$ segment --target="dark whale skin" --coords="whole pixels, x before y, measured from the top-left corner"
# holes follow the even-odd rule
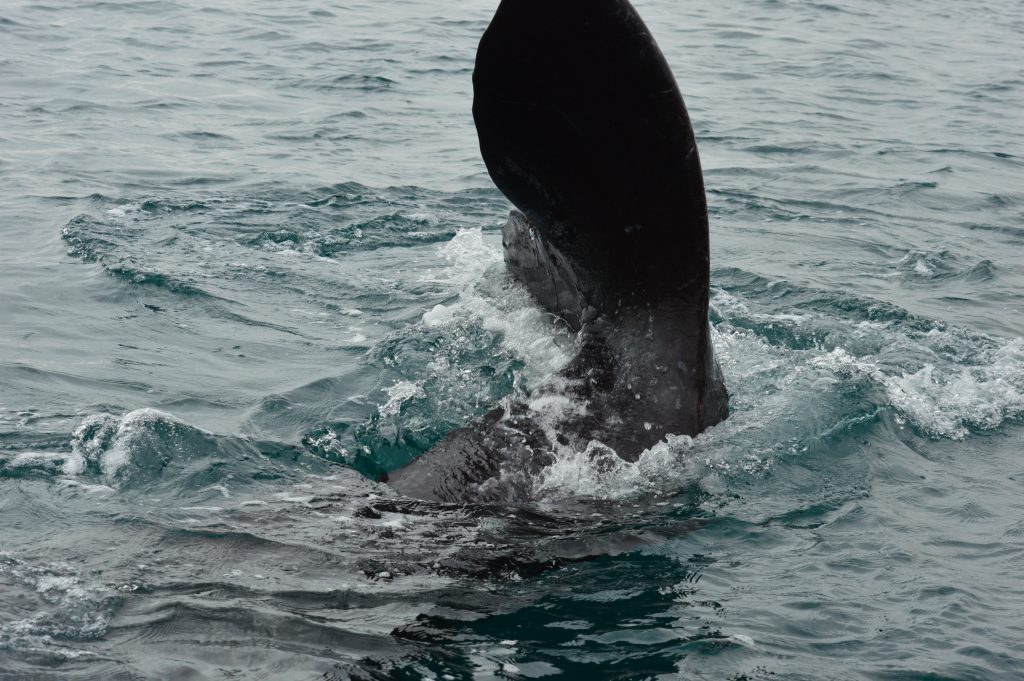
[[[587,403],[586,413],[565,416],[557,425],[557,442],[583,448],[596,439],[629,461],[670,433],[694,436],[728,417],[728,395],[709,339],[708,304],[710,265],[707,205],[699,157],[690,120],[672,72],[645,24],[627,0],[503,0],[480,42],[474,73],[474,115],[483,159],[494,182],[516,207],[502,232],[506,265],[544,307],[579,332],[579,351],[562,373],[568,394]],[[389,484],[408,496],[447,501],[513,502],[526,493],[523,480],[551,461],[551,444],[522,406],[495,412],[453,433],[410,465],[389,475]]]

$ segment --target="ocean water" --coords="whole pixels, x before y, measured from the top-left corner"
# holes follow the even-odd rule
[[[1024,680],[1024,20],[1019,2],[753,0],[742,3],[635,0],[677,75],[698,135],[711,211],[713,340],[732,394],[732,418],[695,439],[670,437],[632,465],[565,453],[533,482],[533,502],[513,509],[440,506],[404,499],[369,478],[410,461],[449,431],[510,396],[522,397],[571,357],[573,338],[540,311],[502,269],[499,230],[509,207],[482,167],[470,112],[472,58],[496,1],[295,2],[291,0],[8,0],[0,15],[0,679],[653,679]]]

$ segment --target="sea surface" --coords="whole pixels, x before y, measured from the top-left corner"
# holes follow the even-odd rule
[[[448,432],[506,399],[523,398],[571,357],[574,339],[509,279],[501,260],[500,229],[509,208],[481,162],[470,112],[474,51],[497,1],[7,0],[0,5],[0,680],[660,679],[950,681],[1024,679],[1024,14],[1019,0],[636,2],[676,73],[697,132],[711,210],[713,342],[731,392],[732,417],[695,439],[672,436],[631,465],[564,453],[533,482],[532,503],[512,508],[433,505],[404,499],[371,479],[422,454]]]

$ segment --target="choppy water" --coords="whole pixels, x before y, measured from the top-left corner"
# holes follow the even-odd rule
[[[516,509],[440,507],[406,501],[362,476],[400,465],[506,395],[525,392],[567,360],[572,343],[502,271],[499,231],[508,207],[479,161],[469,108],[473,51],[496,2],[431,3],[420,0],[351,3],[13,0],[0,13],[0,679],[1024,679],[1024,67],[1024,19],[1018,2],[684,3],[636,0],[679,78],[698,134],[712,215],[714,343],[732,393],[732,418],[696,440],[671,439],[631,466],[565,456],[535,481],[535,505]]]

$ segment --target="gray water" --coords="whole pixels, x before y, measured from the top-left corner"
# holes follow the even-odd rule
[[[0,9],[0,679],[1024,679],[1024,118],[1024,19],[1019,2],[636,2],[676,73],[697,131],[711,209],[714,344],[732,394],[732,418],[694,440],[672,437],[629,465],[565,452],[533,482],[535,502],[515,509],[438,506],[405,500],[367,478],[401,465],[504,397],[522,397],[567,361],[574,341],[504,273],[499,230],[509,206],[492,186],[479,157],[470,111],[472,59],[496,2],[430,3],[418,0],[349,3],[12,0]]]

